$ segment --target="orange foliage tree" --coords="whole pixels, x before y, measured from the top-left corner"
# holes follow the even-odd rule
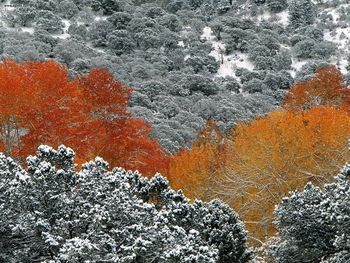
[[[229,137],[232,142],[228,153],[229,157],[221,176],[222,180],[219,189],[215,190],[219,196],[230,204],[242,217],[251,233],[256,239],[261,240],[275,232],[272,224],[274,207],[288,191],[302,188],[309,181],[321,185],[331,180],[345,162],[349,159],[350,155],[347,149],[347,142],[350,137],[350,117],[346,111],[328,106],[318,106],[306,111],[298,112],[291,112],[284,110],[278,110],[271,113],[250,123],[240,123]]]
[[[251,122],[241,122],[225,139],[221,137],[224,147],[220,147],[217,141],[208,139],[213,129],[210,123],[199,135],[197,140],[189,150],[183,150],[170,161],[169,172],[169,178],[174,188],[183,189],[188,196],[207,199],[218,197],[225,201],[238,212],[245,222],[250,233],[251,240],[261,244],[266,237],[274,234],[275,230],[273,226],[273,209],[289,191],[302,188],[309,180],[320,186],[333,179],[333,175],[337,173],[345,162],[349,160],[350,154],[347,148],[347,142],[350,137],[350,119],[349,115],[350,97],[349,89],[345,86],[342,75],[333,65],[317,69],[316,75],[306,82],[295,84],[291,89],[286,97],[283,105],[284,109],[274,111]]]
[[[0,92],[1,150],[16,157],[21,160],[36,149],[39,144],[48,144],[56,147],[63,143],[76,149],[79,160],[84,161],[97,154],[104,158],[114,166],[121,166],[127,169],[137,169],[147,175],[151,175],[158,171],[165,171],[167,163],[166,155],[157,142],[149,138],[150,126],[140,119],[133,117],[127,110],[127,106],[132,90],[123,86],[113,78],[112,74],[102,69],[94,69],[87,75],[69,79],[67,69],[53,61],[39,62],[26,62],[22,64],[7,60],[0,64]]]
[[[346,86],[342,74],[337,70],[335,66],[327,66],[318,68],[314,77],[305,82],[301,82],[293,85],[286,96],[283,104],[286,109],[297,111],[308,109],[314,106],[323,105],[331,105],[349,110],[350,104],[350,90]]]
[[[194,142],[189,150],[183,149],[170,159],[168,171],[168,178],[171,184],[174,189],[182,189],[189,198],[199,198],[203,200],[208,200],[212,198],[214,193],[211,190],[216,183],[217,170],[222,166],[225,161],[225,154],[226,144],[223,136],[215,121],[210,120],[202,130],[198,134],[196,141]]]

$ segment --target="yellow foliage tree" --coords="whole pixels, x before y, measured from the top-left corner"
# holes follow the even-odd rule
[[[225,149],[226,145],[222,134],[214,121],[210,120],[204,128],[199,133],[197,139],[189,150],[183,149],[170,159],[168,171],[168,178],[171,184],[174,189],[182,189],[186,195],[192,199],[197,198],[204,200],[208,200],[212,198],[212,189],[215,184],[218,169],[222,166],[225,159]]]
[[[328,106],[318,106],[306,111],[296,112],[290,112],[286,110],[277,110],[262,118],[257,119],[250,123],[240,123],[228,138],[232,143],[228,150],[228,158],[217,179],[222,181],[215,191],[217,195],[230,204],[240,215],[254,239],[261,240],[274,233],[273,220],[273,213],[274,207],[288,191],[302,188],[309,181],[321,185],[333,179],[334,174],[338,172],[343,164],[349,159],[350,155],[347,149],[347,142],[350,137],[350,117],[346,111]]]

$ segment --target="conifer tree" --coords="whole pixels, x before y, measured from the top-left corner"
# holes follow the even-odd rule
[[[344,263],[349,262],[350,258],[350,198],[350,166],[347,164],[336,178],[336,183],[328,184],[322,188],[316,187],[312,183],[307,184],[304,190],[290,193],[290,196],[283,199],[282,204],[277,207],[276,212],[276,224],[280,234],[280,239],[278,245],[273,248],[273,254],[277,262],[289,263],[304,262]]]
[[[188,263],[225,263],[234,262],[243,263],[249,261],[251,253],[246,244],[246,232],[242,223],[235,212],[218,200],[207,203],[198,200],[192,204],[181,192],[176,192],[170,188],[167,180],[158,174],[151,179],[147,179],[136,172],[127,172],[120,167],[108,172],[108,163],[98,157],[82,166],[81,170],[77,171],[74,161],[75,154],[73,150],[62,145],[56,150],[47,146],[39,146],[36,156],[27,157],[27,168],[23,169],[10,158],[0,153],[0,261],[13,263],[18,262],[50,262],[57,263],[80,262],[91,262],[152,263],[156,262],[173,263],[181,262]]]
[[[315,18],[315,11],[316,13],[315,7],[311,0],[292,0],[289,6],[289,23],[292,28],[296,29],[302,26],[309,25],[313,23]]]

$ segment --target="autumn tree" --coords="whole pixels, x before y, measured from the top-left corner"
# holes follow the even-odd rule
[[[155,140],[148,139],[151,131],[150,125],[138,118],[132,117],[131,113],[127,111],[128,102],[132,93],[131,89],[124,86],[113,78],[112,74],[105,70],[97,69],[93,69],[88,75],[80,77],[78,81],[83,93],[83,98],[86,104],[90,105],[89,117],[94,120],[97,126],[102,132],[103,136],[96,136],[93,134],[94,145],[91,149],[91,156],[99,155],[104,157],[107,161],[113,165],[118,165],[128,169],[136,169],[153,173],[160,172],[165,172],[167,165],[167,159],[163,151]]]
[[[132,92],[130,88],[125,87],[113,78],[112,74],[102,69],[94,69],[88,74],[69,80],[67,69],[53,61],[39,62],[26,62],[22,64],[7,60],[0,64],[0,90],[1,150],[23,161],[24,156],[34,152],[35,148],[41,144],[49,144],[56,147],[62,144],[69,145],[75,148],[80,160],[84,161],[97,154],[105,158],[114,166],[121,166],[127,169],[138,169],[148,176],[158,171],[164,171],[167,163],[165,154],[156,141],[149,138],[151,127],[141,119],[135,118],[127,111],[127,104]]]
[[[68,80],[68,75],[66,69],[52,61],[49,61],[44,63],[30,62],[20,65],[13,61],[4,61],[0,66],[0,93],[1,138],[4,152],[19,157],[24,156],[34,151],[37,146],[45,141],[52,145],[57,145],[61,143],[71,144],[75,144],[84,131],[83,127],[87,127],[87,116],[84,112],[84,106],[78,98],[81,97],[80,91],[76,82]],[[77,145],[80,151],[85,150],[83,144]]]
[[[339,70],[337,70],[335,66],[331,65],[331,66],[322,67],[317,69],[315,76],[311,78],[307,81],[294,84],[285,98],[283,105],[286,109],[300,111],[300,110],[309,109],[314,106],[323,105],[327,105],[349,109],[350,105],[350,91],[345,84],[343,76]]]
[[[350,153],[346,148],[347,142],[350,137],[350,117],[346,111],[328,106],[318,106],[302,112],[291,112],[284,110],[277,110],[264,117],[259,118],[249,123],[241,122],[229,137],[232,143],[228,151],[228,160],[219,178],[223,178],[216,191],[218,196],[229,203],[242,217],[251,233],[252,239],[263,241],[265,237],[274,233],[273,220],[273,210],[275,206],[288,191],[300,189],[309,181],[317,185],[321,185],[332,180],[333,176],[350,157]]]
[[[219,167],[223,165],[225,161],[225,157],[226,143],[223,135],[214,120],[209,120],[204,128],[199,131],[196,141],[192,145],[190,149],[183,149],[171,158],[169,164],[168,177],[174,189],[182,189],[189,198],[199,198],[203,200],[210,200],[213,196],[212,188],[216,183],[216,178]]]

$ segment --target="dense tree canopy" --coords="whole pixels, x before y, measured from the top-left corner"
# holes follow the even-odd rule
[[[205,200],[209,200],[214,197],[211,189],[218,183],[217,180],[219,168],[223,166],[227,156],[225,154],[227,146],[224,137],[214,120],[210,120],[204,128],[199,133],[195,141],[189,150],[183,149],[173,156],[171,158],[169,162],[168,174],[168,178],[175,189],[182,189],[187,196],[193,199],[198,198]]]
[[[311,107],[321,105],[329,105],[348,110],[350,109],[350,91],[346,85],[344,80],[344,76],[333,66],[317,68],[315,76],[306,81],[294,84],[290,90],[289,90],[283,105],[286,109],[298,111],[311,108]]]
[[[279,203],[280,198],[292,190],[301,188],[309,181],[321,185],[332,180],[334,175],[340,168],[341,164],[346,162],[350,158],[350,154],[346,149],[346,143],[350,136],[350,117],[347,112],[328,106],[320,106],[298,113],[289,112],[284,110],[274,111],[264,118],[260,118],[250,123],[240,123],[230,137],[233,141],[231,153],[223,181],[222,186],[218,189],[220,196],[239,212],[243,219],[247,221],[247,226],[256,237],[262,239],[273,232],[273,211],[275,204]]]
[[[280,205],[276,208],[276,224],[281,236],[275,242],[272,249],[272,255],[278,263],[310,262],[341,263],[350,262],[350,256],[349,246],[350,238],[349,224],[350,206],[350,166],[347,164],[336,178],[336,182],[331,184],[326,185],[321,188],[308,183],[303,191],[295,191],[290,193],[289,197],[285,197]]]
[[[63,143],[75,148],[79,165],[99,154],[113,165],[140,171],[148,177],[159,171],[167,175],[174,189],[182,189],[188,198],[209,200],[219,197],[240,213],[251,231],[248,237],[260,244],[275,231],[272,221],[273,206],[290,190],[301,189],[308,180],[319,186],[332,179],[332,175],[349,157],[344,145],[349,136],[350,74],[342,76],[340,72],[350,72],[350,58],[348,50],[350,22],[349,0],[48,0],[0,0],[0,62],[0,99],[0,150],[25,165],[25,157],[43,143],[57,147]],[[220,244],[218,250],[193,232],[187,235],[177,225],[169,230],[166,223],[144,224],[146,232],[135,231],[144,238],[145,233],[151,236],[146,243],[132,245],[140,254],[129,261],[187,262],[193,259],[194,254],[200,255],[197,261],[226,263],[237,262],[239,256],[230,254],[235,243],[231,230],[221,222],[214,222],[217,214],[230,215],[224,218],[235,226],[236,220],[227,207],[215,201],[209,205],[197,201],[185,211],[206,207],[192,219],[202,223],[199,218],[224,228],[228,236],[211,229],[206,237]],[[32,235],[25,242],[32,242],[31,253],[38,258],[43,254],[58,255],[60,261],[123,261],[110,255],[109,246],[114,249],[121,245],[108,237],[111,233],[104,229],[97,237],[93,234],[84,240],[80,237],[56,241],[63,247],[60,251],[50,237],[38,238]],[[290,222],[289,215],[280,219],[281,242],[274,253],[277,260],[287,262],[348,260],[343,244],[335,244],[333,239],[307,239],[285,233],[295,228],[312,237],[309,230],[303,232],[304,226]],[[140,213],[133,219],[141,221],[149,207],[139,207],[119,197],[113,200],[121,207],[122,215],[133,208]],[[101,179],[82,182],[84,195],[97,189],[90,185]],[[177,259],[171,248],[179,243],[185,256]],[[338,228],[336,220],[321,221],[322,228]],[[46,177],[41,181],[34,177],[34,188],[46,187]],[[308,220],[308,203],[305,210],[301,205],[300,221]],[[95,245],[95,238],[105,242],[92,253],[91,244]],[[116,214],[114,206],[108,206],[101,213]],[[158,206],[159,199],[152,196],[145,201]],[[173,154],[169,160],[159,144]],[[7,248],[15,249],[18,240],[12,240]],[[128,247],[124,255],[131,255],[134,250]],[[312,210],[311,217],[316,214],[324,208]],[[48,252],[42,240],[51,244]],[[157,257],[164,253],[170,257],[166,259]],[[58,65],[49,59],[54,59],[66,66]],[[27,192],[35,205],[37,199]],[[109,185],[96,191],[110,190]],[[166,184],[156,176],[157,183]],[[77,234],[71,228],[69,236]],[[316,192],[315,198],[325,196]],[[128,234],[116,232],[123,238]],[[73,204],[85,205],[84,201]],[[182,214],[174,219],[184,218]],[[111,225],[100,223],[107,228]]]
[[[346,143],[350,136],[350,117],[346,111],[329,106],[319,106],[300,112],[290,112],[286,110],[278,110],[248,123],[243,122],[239,123],[229,136],[220,143],[213,141],[198,143],[194,143],[191,149],[182,151],[171,159],[169,167],[169,179],[175,189],[183,189],[192,198],[203,198],[207,200],[216,197],[223,199],[240,214],[245,221],[253,239],[263,240],[275,232],[273,224],[273,210],[275,205],[279,203],[281,198],[291,190],[300,189],[309,181],[319,185],[332,181],[334,175],[340,168],[341,164],[349,160],[350,154],[346,149]]]
[[[207,202],[197,201],[191,205],[182,192],[176,192],[170,188],[166,179],[158,175],[149,180],[138,173],[127,172],[121,168],[116,168],[109,172],[107,162],[100,158],[83,165],[81,171],[77,171],[72,148],[60,146],[57,150],[43,145],[38,148],[37,154],[27,158],[28,168],[24,171],[13,159],[0,154],[0,262],[40,262],[47,261],[60,263],[77,262],[139,262],[150,263],[154,262],[175,263],[179,262],[190,263],[223,263],[236,262],[243,263],[249,260],[251,253],[245,243],[246,234],[243,224],[229,207],[218,200]]]
[[[134,117],[127,111],[127,105],[132,91],[116,81],[108,71],[101,69],[92,69],[89,74],[78,76],[73,79],[68,79],[68,72],[66,68],[52,61],[42,62],[28,62],[21,64],[11,61],[6,61],[0,65],[0,86],[1,150],[18,158],[23,161],[26,155],[33,152],[38,145],[45,143],[57,146],[63,143],[76,147],[79,160],[86,160],[92,156],[97,155],[103,156],[113,165],[123,166],[127,169],[138,169],[147,175],[151,175],[158,171],[162,171],[166,166],[166,156],[156,141],[149,138],[151,130],[150,126],[142,120]]]
[[[208,200],[215,197],[223,199],[240,214],[245,221],[253,239],[262,241],[276,231],[272,223],[274,206],[279,203],[280,199],[291,190],[300,189],[309,181],[317,185],[322,185],[332,180],[335,173],[339,170],[341,165],[349,159],[350,154],[345,148],[346,142],[350,137],[349,90],[344,83],[343,77],[334,66],[318,68],[316,74],[308,80],[294,84],[287,94],[283,105],[285,109],[276,110],[251,122],[240,122],[229,133],[226,137],[216,130],[215,122],[209,122],[207,127],[200,133],[197,139],[190,149],[182,151],[171,159],[169,167],[169,178],[174,188],[183,190],[192,198],[198,197]],[[213,134],[217,135],[218,140],[213,140]]]

